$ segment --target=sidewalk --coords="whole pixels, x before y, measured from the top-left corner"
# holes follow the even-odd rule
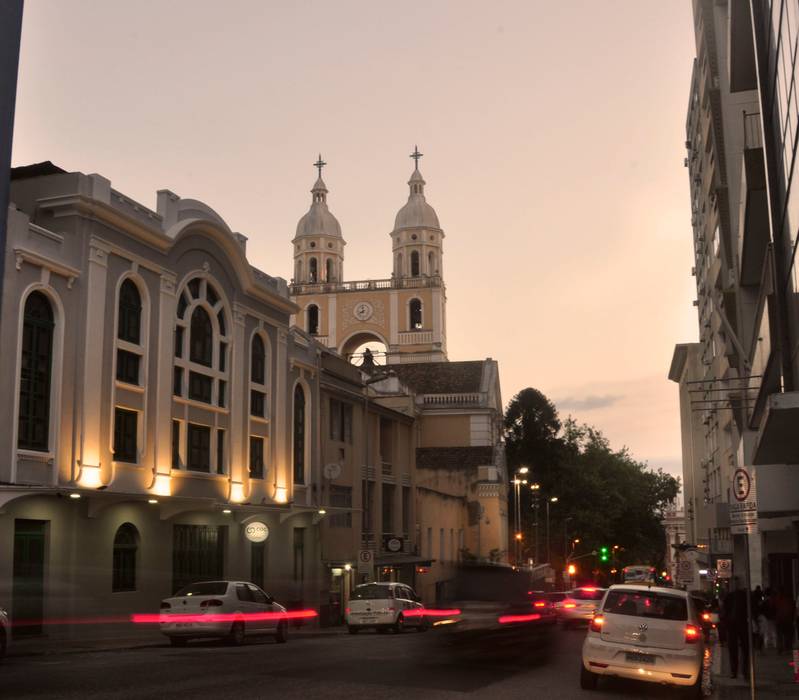
[[[155,647],[169,646],[168,639],[158,631],[156,626],[130,625],[114,625],[115,630],[106,628],[78,637],[67,637],[54,633],[12,640],[8,648],[8,657],[19,657],[61,654],[74,654],[119,651]],[[346,633],[346,626],[320,628],[315,625],[306,625],[298,628],[293,627],[289,628],[289,639],[307,639],[339,635]]]
[[[799,698],[799,683],[794,683],[793,679],[792,654],[777,655],[776,649],[769,649],[755,653],[756,698],[761,699],[792,697]],[[727,648],[715,643],[713,651],[714,658],[713,669],[713,684],[719,700],[749,700],[751,696],[749,685],[740,675],[735,679],[730,679],[729,662]]]

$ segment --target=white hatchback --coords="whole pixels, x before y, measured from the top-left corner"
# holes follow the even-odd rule
[[[188,585],[173,596],[162,601],[160,631],[167,636],[173,646],[184,646],[190,638],[223,637],[235,645],[241,645],[248,635],[273,635],[278,643],[287,642],[288,622],[285,608],[254,584],[240,581],[206,581]]]
[[[397,633],[402,632],[406,626],[411,626],[422,632],[428,628],[429,622],[424,615],[424,607],[415,592],[405,584],[392,582],[362,584],[354,588],[346,612],[346,619],[349,632],[353,635],[362,629],[373,628],[383,632],[390,629]]]
[[[615,676],[685,687],[688,692],[700,697],[704,647],[702,631],[692,599],[687,592],[674,589],[642,585],[614,585],[609,588],[596,614],[591,622],[583,645],[580,684],[583,689],[595,689],[600,676]]]

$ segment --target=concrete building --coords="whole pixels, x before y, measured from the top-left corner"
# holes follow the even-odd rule
[[[798,0],[739,2],[693,1],[697,53],[692,79],[686,133],[687,165],[690,179],[700,343],[676,346],[669,377],[680,384],[687,533],[714,558],[732,551],[735,575],[745,574],[745,537],[729,533],[729,505],[734,499],[734,473],[742,466],[755,476],[759,533],[748,537],[751,583],[797,589],[795,520],[799,519],[799,492],[794,464],[799,462],[793,418],[799,415],[793,407],[796,339],[792,265],[796,226],[791,217],[789,186],[795,148],[793,136],[797,113],[793,84],[793,59],[796,43]]]
[[[154,211],[116,191],[104,176],[70,173],[45,163],[13,170],[7,251],[0,328],[6,350],[0,357],[0,371],[10,399],[0,404],[0,499],[0,549],[10,555],[0,558],[0,599],[9,606],[15,621],[30,620],[29,632],[39,629],[39,619],[105,616],[158,609],[159,600],[192,580],[221,576],[253,580],[290,605],[317,607],[320,593],[319,482],[319,376],[316,344],[290,331],[289,319],[296,310],[284,281],[253,268],[246,259],[246,237],[232,231],[208,205],[161,190]]]

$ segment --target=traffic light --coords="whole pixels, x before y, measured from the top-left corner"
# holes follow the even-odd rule
[[[600,548],[600,554],[599,558],[601,562],[608,562],[610,557],[609,556],[609,548],[606,546],[604,546]]]
[[[567,572],[569,576],[573,576],[575,575],[577,571],[576,566],[575,564],[569,564],[568,567]]]

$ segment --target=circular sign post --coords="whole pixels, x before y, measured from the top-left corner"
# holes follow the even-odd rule
[[[247,540],[254,543],[260,543],[265,541],[269,535],[269,528],[265,523],[256,521],[245,524],[245,531],[244,533]]]

